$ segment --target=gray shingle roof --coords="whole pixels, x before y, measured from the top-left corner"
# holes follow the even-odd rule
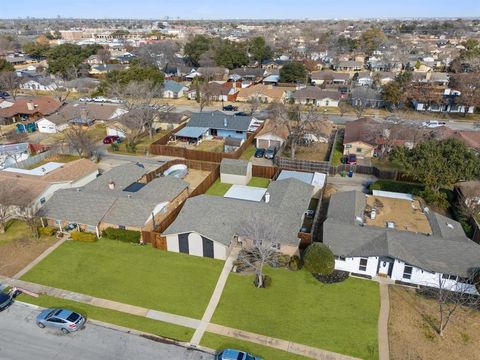
[[[304,213],[308,208],[313,190],[312,186],[295,179],[287,179],[271,182],[269,187],[270,203],[246,201],[207,195],[202,195],[188,199],[177,218],[163,234],[167,235],[191,232],[197,232],[210,239],[228,246],[235,235],[241,235],[242,225],[253,216],[259,219],[274,219],[279,228],[279,235],[278,242],[284,244],[298,245],[298,233],[302,224]]]
[[[251,116],[242,116],[228,115],[220,111],[213,112],[207,112],[193,113],[187,125],[189,127],[206,127],[216,129],[220,129],[240,131],[248,131],[250,124],[253,119]]]
[[[293,94],[293,99],[316,99],[320,100],[328,98],[335,100],[340,100],[340,94],[335,91],[324,90],[314,86],[308,86],[298,90]]]
[[[114,168],[85,186],[77,189],[58,190],[39,212],[38,216],[94,226],[102,222],[114,225],[121,225],[141,228],[150,217],[156,206],[161,203],[170,201],[177,197],[189,185],[185,181],[172,176],[156,178],[135,192],[123,191],[130,185],[138,181],[147,171],[143,168],[134,164],[128,164]],[[115,188],[111,189],[107,186],[111,179],[115,184]]]
[[[350,219],[359,214],[363,215],[365,203],[364,194],[357,191],[334,193],[331,198],[327,218],[323,225],[324,233],[324,242],[336,255],[349,257],[370,256],[386,256],[401,260],[425,270],[466,277],[470,276],[470,271],[479,266],[480,262],[480,246],[466,237],[459,223],[433,212],[428,217],[433,230],[433,236],[394,229],[382,228],[370,226],[363,226]],[[453,228],[449,227],[448,222]]]
[[[220,167],[220,172],[224,174],[239,175],[246,175],[248,167],[249,161],[247,160],[226,159],[222,159]]]

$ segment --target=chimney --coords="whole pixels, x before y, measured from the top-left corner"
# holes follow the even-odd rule
[[[32,101],[28,101],[27,104],[27,108],[29,111],[33,111],[35,108],[34,103],[33,105]]]
[[[269,203],[270,199],[270,193],[268,192],[266,192],[264,197],[265,201],[265,203]]]
[[[108,186],[110,190],[114,190],[115,188],[115,182],[114,184],[113,180],[111,180],[108,182]]]

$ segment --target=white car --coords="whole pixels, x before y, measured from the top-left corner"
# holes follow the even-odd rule
[[[435,128],[443,126],[447,125],[446,124],[446,122],[440,121],[432,120],[430,121],[422,122],[422,126],[424,127],[431,128]]]
[[[82,97],[78,100],[81,102],[89,102],[93,99],[86,97]]]

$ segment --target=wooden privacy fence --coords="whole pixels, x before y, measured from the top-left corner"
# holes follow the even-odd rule
[[[155,142],[150,145],[150,153],[154,155],[158,155],[184,158],[190,160],[202,161],[219,163],[223,158],[238,159],[242,154],[253,142],[256,136],[263,126],[260,126],[254,133],[250,133],[247,138],[239,148],[233,152],[210,152],[169,145],[167,145],[168,141],[174,134],[174,133],[183,128],[187,124],[183,124],[183,126],[177,128],[167,134]]]
[[[257,165],[253,164],[252,167],[252,176],[257,177],[272,179],[276,176],[278,171],[280,171],[279,167],[265,166]]]

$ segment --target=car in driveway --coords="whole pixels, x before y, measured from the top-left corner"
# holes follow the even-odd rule
[[[270,148],[266,150],[264,156],[267,159],[273,159],[275,157],[276,149],[274,148]]]
[[[107,136],[103,139],[103,144],[117,144],[121,142],[121,140],[119,136],[111,135]]]
[[[51,308],[44,310],[37,316],[36,321],[37,326],[41,328],[49,327],[50,328],[59,330],[66,334],[82,329],[86,322],[86,318],[80,314],[67,309],[55,308]]]
[[[262,360],[262,358],[258,357],[246,352],[240,350],[230,349],[224,349],[217,354],[215,358],[217,360]]]
[[[223,111],[238,111],[238,107],[233,105],[225,105],[227,106],[223,106]]]
[[[254,155],[257,158],[263,158],[265,154],[265,149],[261,148],[257,148]]]
[[[447,123],[443,121],[431,120],[432,121],[428,121],[422,122],[422,126],[428,128],[435,128],[443,126],[447,125],[445,124]]]
[[[13,301],[13,299],[11,295],[0,291],[0,311],[1,311],[7,308]]]

